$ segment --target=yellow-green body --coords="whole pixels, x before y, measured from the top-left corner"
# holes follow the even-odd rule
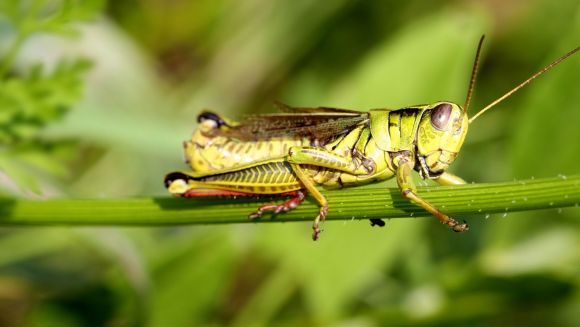
[[[321,206],[320,213],[315,220],[313,238],[317,239],[319,231],[318,224],[326,217],[328,204],[324,196],[315,186],[336,187],[352,186],[385,180],[396,176],[399,187],[403,195],[432,213],[444,223],[459,231],[467,229],[467,225],[458,223],[438,210],[418,196],[410,174],[414,168],[424,178],[434,179],[442,184],[464,183],[461,179],[444,172],[456,157],[464,140],[468,124],[466,115],[460,106],[445,101],[433,104],[416,106],[396,110],[380,109],[355,114],[351,111],[325,108],[320,109],[288,108],[303,113],[310,110],[315,114],[327,115],[324,109],[331,110],[328,116],[337,113],[356,118],[355,123],[347,128],[337,129],[337,134],[323,140],[315,137],[306,137],[290,128],[287,137],[266,137],[258,135],[250,139],[237,137],[234,131],[242,125],[212,113],[202,113],[198,119],[200,125],[194,132],[191,140],[184,142],[185,159],[193,171],[171,173],[166,178],[166,185],[171,193],[185,197],[246,194],[250,195],[273,194],[287,194],[304,190],[309,191]],[[268,210],[277,212],[293,208],[304,198],[301,192],[296,203],[286,203],[281,206],[266,206]],[[261,208],[250,217],[259,217],[267,209]],[[325,124],[334,122],[333,118],[326,118]],[[278,119],[270,115],[269,119]]]
[[[200,126],[194,133],[191,140],[184,143],[186,161],[190,164],[192,171],[169,173],[164,182],[172,194],[185,197],[247,194],[294,194],[295,198],[280,205],[265,205],[249,217],[258,218],[266,211],[280,212],[294,209],[304,198],[302,191],[308,191],[320,205],[320,211],[313,224],[313,240],[318,238],[320,222],[325,219],[329,204],[316,186],[335,187],[359,185],[396,177],[401,195],[431,213],[442,223],[459,232],[469,229],[467,224],[457,222],[420,197],[412,179],[412,170],[417,171],[423,179],[432,179],[441,185],[464,184],[462,179],[445,171],[457,156],[466,136],[468,127],[477,117],[561,62],[579,51],[579,46],[564,55],[479,111],[475,116],[468,118],[467,112],[476,76],[482,42],[482,36],[478,46],[464,108],[451,102],[439,102],[394,110],[378,109],[365,113],[333,108],[293,108],[283,105],[278,105],[291,114],[255,116],[238,124],[212,113],[204,112],[199,117]]]
[[[264,140],[244,141],[212,133],[213,129],[218,128],[212,120],[204,120],[194,132],[191,140],[184,142],[184,152],[186,161],[192,169],[191,176],[208,177],[200,187],[225,189],[257,194],[275,194],[302,189],[301,183],[295,176],[290,166],[284,164],[291,148],[299,147],[305,150],[322,148],[339,156],[350,159],[356,165],[361,165],[362,158],[372,161],[373,171],[362,174],[354,174],[339,170],[313,164],[305,167],[306,174],[318,185],[326,187],[338,187],[359,185],[391,178],[396,174],[396,160],[403,155],[414,158],[417,149],[425,159],[425,163],[434,171],[443,171],[456,157],[467,130],[466,124],[460,135],[452,135],[446,138],[446,134],[429,127],[429,110],[438,105],[438,103],[432,105],[417,106],[396,110],[379,109],[370,111],[368,126],[360,126],[323,145],[314,146],[312,141],[307,138],[275,138]],[[327,158],[322,154],[317,157],[322,164]],[[353,157],[353,149],[360,155]]]

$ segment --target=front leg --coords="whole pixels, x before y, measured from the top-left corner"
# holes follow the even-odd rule
[[[420,206],[432,214],[442,223],[451,227],[455,232],[462,232],[468,230],[469,226],[465,223],[460,223],[454,219],[443,213],[436,208],[431,204],[423,199],[418,195],[416,187],[412,179],[412,171],[413,165],[411,161],[405,158],[400,159],[396,174],[398,186],[401,192],[404,197]],[[448,181],[444,177],[443,181]]]

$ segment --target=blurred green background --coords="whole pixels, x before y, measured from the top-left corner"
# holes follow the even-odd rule
[[[476,44],[482,33],[487,37],[471,110],[472,114],[557,57],[577,46],[580,39],[580,5],[577,0],[459,1],[310,1],[156,0],[98,1],[4,0],[0,8],[0,193],[5,197],[49,198],[54,197],[101,198],[166,195],[162,182],[165,172],[186,168],[181,158],[181,142],[191,135],[197,113],[206,108],[237,118],[247,113],[272,111],[273,99],[299,106],[331,106],[360,109],[404,106],[447,100],[463,103]],[[310,223],[262,224],[152,228],[1,228],[0,233],[0,326],[81,326],[312,325],[361,326],[398,325],[493,326],[512,325],[574,325],[580,322],[580,209],[570,208],[501,215],[468,217],[472,230],[455,235],[432,219],[393,219],[383,228],[370,228],[368,221],[328,222],[319,242],[310,241]],[[579,59],[577,55],[482,117],[470,129],[463,151],[451,170],[471,182],[489,182],[580,173]]]

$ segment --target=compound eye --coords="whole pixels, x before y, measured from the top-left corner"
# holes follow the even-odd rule
[[[452,107],[449,103],[440,104],[433,109],[431,115],[431,122],[432,126],[439,130],[445,130],[449,120],[452,111]]]

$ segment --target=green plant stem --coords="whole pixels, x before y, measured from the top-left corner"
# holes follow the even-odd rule
[[[39,200],[17,199],[0,199],[0,225],[118,225],[150,226],[155,225],[249,223],[248,214],[264,203],[282,200],[278,198],[265,198],[257,199],[252,197],[187,199],[162,197],[158,198],[97,199],[59,199]],[[487,214],[577,206],[580,201],[580,174],[576,176],[517,181],[505,183],[475,184],[447,187],[419,187],[419,193],[424,199],[432,203],[445,212],[453,216],[479,215],[483,217]],[[325,192],[330,204],[328,220],[380,218],[421,217],[430,216],[427,212],[403,198],[396,188],[380,188],[380,184],[370,188],[351,188],[339,190],[330,190]],[[319,206],[309,197],[297,210],[277,215],[273,220],[269,214],[254,222],[293,221],[311,220],[317,213]]]
[[[12,65],[19,51],[28,35],[24,33],[21,32],[20,31],[4,55],[0,60],[0,82],[4,81],[4,80],[9,69]]]

